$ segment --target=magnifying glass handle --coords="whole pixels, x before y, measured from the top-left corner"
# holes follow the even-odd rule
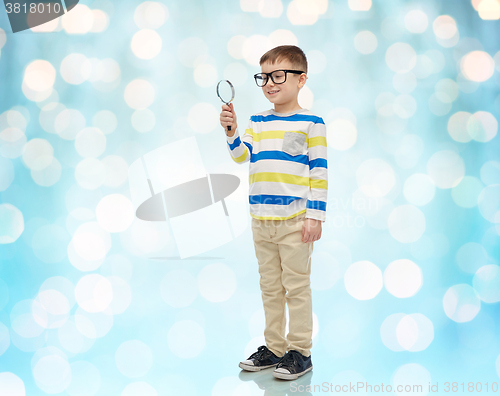
[[[227,128],[228,131],[231,131],[231,126],[230,124]],[[228,105],[229,105],[229,101],[228,103],[225,104]]]

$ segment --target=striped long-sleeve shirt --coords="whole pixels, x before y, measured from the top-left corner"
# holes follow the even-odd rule
[[[232,137],[227,136],[228,149],[233,160],[240,164],[250,161],[249,176],[249,192],[250,214],[253,218],[282,220],[294,217],[305,212],[306,217],[322,221],[326,221],[326,208],[328,181],[327,170],[327,152],[326,129],[323,119],[313,114],[307,109],[302,109],[288,113],[278,113],[271,109],[251,116],[248,127],[241,139],[237,128]]]

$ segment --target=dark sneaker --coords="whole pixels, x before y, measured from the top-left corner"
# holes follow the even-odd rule
[[[289,350],[283,357],[281,361],[277,366],[273,373],[273,376],[280,379],[289,380],[294,380],[313,369],[311,357],[312,356],[306,357],[299,352],[295,350]]]
[[[257,351],[251,355],[248,359],[243,361],[239,363],[239,367],[244,370],[249,371],[258,371],[272,367],[276,366],[280,362],[281,358],[277,356],[265,346],[260,346]]]

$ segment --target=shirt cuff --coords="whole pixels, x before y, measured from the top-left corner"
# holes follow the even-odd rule
[[[307,209],[305,219],[309,218],[321,221],[321,222],[325,222],[326,220],[326,212],[318,210],[312,209]]]
[[[234,143],[234,142],[239,135],[238,128],[236,128],[233,135],[234,136],[230,136],[232,137],[226,135],[227,142],[230,144]]]

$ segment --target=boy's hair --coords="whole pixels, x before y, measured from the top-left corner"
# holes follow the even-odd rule
[[[274,48],[266,52],[260,59],[259,65],[261,65],[268,62],[272,64],[283,60],[287,60],[295,67],[307,74],[307,59],[303,51],[299,47],[292,45],[282,45]]]

